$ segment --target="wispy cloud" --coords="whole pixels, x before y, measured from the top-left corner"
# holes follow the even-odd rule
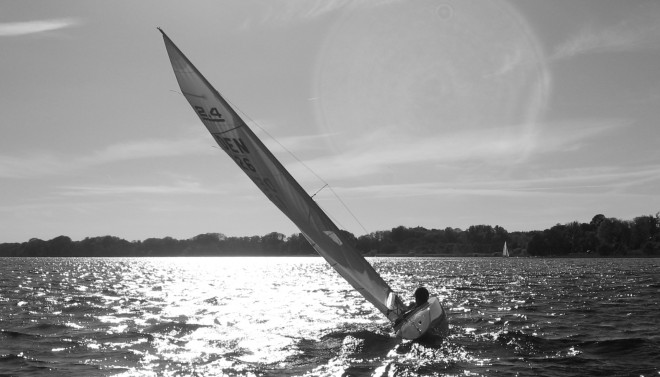
[[[26,157],[12,156],[5,155],[5,156],[0,155],[0,178],[25,178],[46,175],[51,175],[57,171],[61,171],[64,166],[64,162],[50,154],[44,153],[35,153]]]
[[[209,148],[200,149],[200,146],[209,145],[210,147],[212,142],[202,134],[198,137],[174,140],[158,139],[132,141],[111,145],[91,155],[80,159],[81,163],[85,166],[121,161],[150,158],[185,155],[188,154],[199,154],[205,152],[210,153],[213,151]]]
[[[332,137],[334,135],[329,133],[324,133],[313,135],[303,135],[279,137],[276,139],[261,129],[256,132],[258,136],[271,151],[276,151],[281,150],[301,152],[301,151],[318,150],[320,146],[325,144],[328,137]]]
[[[307,20],[319,17],[319,16],[346,6],[351,3],[349,0],[315,0],[311,1],[307,0],[290,0],[285,2],[286,6],[280,6],[283,4],[274,4],[268,16],[269,20],[278,22],[282,22],[294,19],[301,20]]]
[[[0,23],[0,36],[19,36],[47,32],[74,26],[80,23],[77,19],[66,18],[64,19],[59,19],[43,20],[7,23]]]
[[[509,73],[514,71],[521,66],[527,63],[523,59],[523,54],[519,47],[514,50],[504,55],[502,60],[499,66],[496,66],[494,70],[484,75],[486,78],[493,77],[503,76]]]
[[[589,145],[591,141],[601,136],[629,126],[633,123],[626,119],[587,120],[538,124],[530,127],[523,126],[468,130],[451,134],[426,135],[415,140],[405,140],[384,135],[380,136],[373,133],[364,136],[364,140],[356,142],[354,148],[308,160],[305,164],[311,167],[326,179],[335,180],[402,171],[423,170],[430,174],[440,166],[464,166],[468,163],[494,167],[509,167],[523,164],[531,159],[542,155],[577,151]],[[293,163],[287,166],[295,176],[306,176],[306,167]]]
[[[244,23],[243,27],[248,28],[257,24],[273,26],[278,26],[285,25],[291,22],[303,22],[312,20],[338,10],[349,8],[366,7],[372,7],[401,0],[374,0],[362,2],[357,2],[349,0],[286,0],[284,1],[270,2],[268,7],[261,7],[257,13],[254,19],[249,19]]]
[[[576,35],[556,47],[552,59],[564,59],[587,53],[612,51],[621,52],[642,49],[660,49],[660,25],[657,21],[660,16],[660,5],[656,3],[650,3],[646,6],[637,8],[625,19],[613,26],[600,28],[592,25],[586,26]]]
[[[76,186],[64,186],[60,188],[60,194],[66,196],[106,196],[146,194],[148,195],[159,194],[169,195],[174,194],[195,194],[215,192],[202,188],[200,183],[196,182],[178,182],[173,185],[98,185]]]
[[[397,184],[364,185],[353,187],[343,187],[339,190],[343,196],[350,196],[376,198],[410,197],[429,196],[478,196],[501,197],[534,197],[592,195],[608,193],[626,192],[632,187],[643,187],[651,184],[654,188],[660,180],[660,165],[636,167],[632,169],[628,167],[609,167],[556,169],[545,173],[539,177],[532,176],[516,179],[486,179],[475,177],[467,181],[450,180],[445,182],[422,182],[412,183],[404,182]]]
[[[0,156],[0,178],[35,178],[43,176],[49,176],[110,163],[143,159],[187,155],[195,155],[209,153],[213,153],[210,140],[200,137],[178,139],[174,140],[156,139],[129,142],[114,144],[88,155],[69,157],[54,153],[31,154],[27,156]]]

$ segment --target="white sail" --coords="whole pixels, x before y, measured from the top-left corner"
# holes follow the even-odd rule
[[[502,255],[505,257],[508,257],[509,256],[509,252],[507,247],[506,240],[503,247],[503,251]]]
[[[175,45],[161,29],[167,51],[177,80],[183,94],[217,143],[271,201],[295,224],[317,252],[327,260],[330,265],[370,302],[392,321],[401,317],[405,309],[405,305],[362,255],[344,240],[337,227],[258,138],[227,102],[211,85]]]

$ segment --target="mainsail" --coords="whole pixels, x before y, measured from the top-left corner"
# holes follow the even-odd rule
[[[161,29],[163,36],[166,48],[177,80],[183,94],[217,143],[271,201],[295,224],[317,252],[327,260],[330,265],[362,295],[393,322],[401,317],[406,308],[401,300],[361,254],[346,242],[337,227],[258,138],[228,103],[211,85]]]
[[[509,257],[509,252],[507,247],[506,240],[503,247],[503,251],[502,255],[505,257]]]

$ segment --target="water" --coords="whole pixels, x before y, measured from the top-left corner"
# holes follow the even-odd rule
[[[394,289],[409,295],[419,283],[440,296],[449,312],[451,336],[422,343],[400,341],[392,336],[384,317],[352,290],[321,258],[294,258],[0,258],[0,375],[41,376],[217,376],[226,375],[267,376],[408,376],[425,375],[452,376],[529,375],[542,376],[660,376],[660,259],[567,259],[463,258],[444,259],[376,258],[369,259]]]

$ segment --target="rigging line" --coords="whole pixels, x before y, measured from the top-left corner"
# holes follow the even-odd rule
[[[317,204],[326,214],[339,228],[340,229],[346,229],[346,227],[342,225],[342,224],[338,219],[333,216],[324,208],[317,202]]]
[[[327,186],[333,194],[339,201],[344,208],[357,223],[361,227],[365,234],[369,233],[363,225],[357,218],[341,198],[328,183],[313,170],[282,144],[266,130],[263,128],[247,114],[244,112],[237,106],[228,100],[224,99],[238,112],[240,112],[243,117],[248,120],[257,127],[276,143],[285,151],[323,183],[326,184],[313,195],[315,195]],[[344,228],[341,224],[337,224],[342,228]]]
[[[363,231],[367,234],[369,233],[363,225],[353,213],[350,209],[336,193],[332,187],[328,186],[330,190],[340,202],[342,205],[348,212],[355,221],[359,224]]]
[[[282,144],[272,135],[265,129],[263,128],[247,114],[244,112],[237,106],[228,100],[226,100],[230,105],[236,109],[236,111],[240,112],[243,117],[249,120],[252,124],[258,128],[263,132],[271,139],[276,143],[285,151],[310,172],[319,180],[324,184],[329,186],[329,184],[313,170]]]
[[[327,182],[325,185],[318,190],[312,195],[311,194],[311,198],[314,198],[315,194],[316,195],[322,190],[326,187],[328,186]]]

